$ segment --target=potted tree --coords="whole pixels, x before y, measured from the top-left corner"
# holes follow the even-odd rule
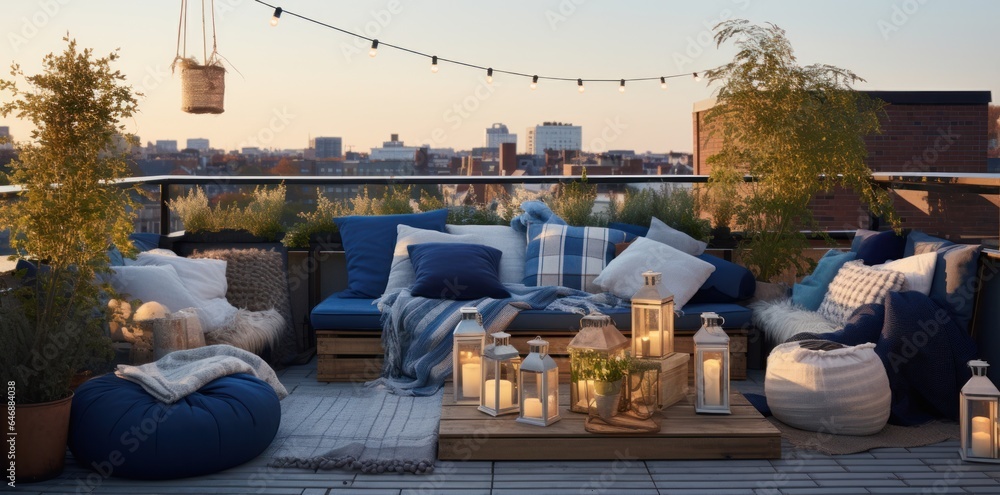
[[[0,80],[0,90],[13,96],[0,103],[0,114],[27,120],[34,126],[30,142],[17,145],[19,158],[11,163],[7,180],[22,187],[20,195],[0,208],[0,229],[11,229],[10,243],[18,258],[27,261],[30,273],[0,295],[0,367],[4,384],[14,389],[17,451],[16,481],[28,482],[50,478],[62,471],[72,394],[69,386],[76,371],[94,357],[110,361],[111,344],[104,330],[106,318],[100,303],[102,289],[94,277],[108,269],[108,249],[113,245],[127,252],[132,248],[127,236],[133,231],[132,201],[129,190],[114,183],[129,173],[124,146],[137,141],[119,123],[137,111],[136,94],[124,82],[124,77],[110,66],[118,57],[117,53],[94,59],[91,49],[78,49],[75,40],[65,39],[68,45],[62,53],[45,56],[41,74],[26,76],[17,64],[12,65],[12,80]]]
[[[816,227],[809,204],[818,192],[844,187],[855,191],[874,214],[885,217],[895,228],[900,227],[887,192],[874,186],[870,180],[871,172],[865,161],[867,150],[863,137],[879,131],[883,103],[851,88],[852,84],[863,80],[849,70],[823,64],[800,66],[784,31],[775,25],[758,26],[739,19],[723,22],[716,27],[715,39],[718,45],[733,42],[738,50],[733,61],[706,72],[709,82],[721,84],[716,93],[718,103],[706,113],[705,120],[711,135],[721,137],[721,149],[706,161],[712,168],[709,188],[725,188],[734,186],[733,177],[751,174],[753,182],[738,182],[739,194],[735,211],[736,224],[743,231],[740,258],[760,281],[771,281],[791,268],[801,275],[812,267],[812,261],[802,252],[809,245],[804,231]]]

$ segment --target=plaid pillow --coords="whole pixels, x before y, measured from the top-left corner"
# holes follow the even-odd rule
[[[904,275],[899,272],[874,268],[864,265],[861,259],[844,264],[839,270],[831,283],[827,292],[818,310],[820,314],[830,320],[842,325],[847,321],[856,309],[863,305],[872,303],[879,304],[883,303],[889,291],[900,291],[905,279]]]
[[[625,232],[613,229],[590,227],[574,227],[549,223],[530,223],[528,229],[528,244],[526,254],[525,276],[522,282],[528,286],[562,286],[599,294],[603,290],[593,282],[615,254],[615,244],[625,242],[627,236]]]

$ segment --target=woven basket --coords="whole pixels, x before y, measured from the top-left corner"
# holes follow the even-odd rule
[[[194,114],[202,114],[206,113],[219,114],[224,113],[225,71],[223,67],[212,65],[205,66],[192,64],[186,64],[181,69],[182,95],[182,111]]]

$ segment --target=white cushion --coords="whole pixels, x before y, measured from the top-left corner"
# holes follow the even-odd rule
[[[768,405],[776,419],[796,428],[830,434],[857,435],[872,435],[882,430],[890,416],[891,396],[887,374],[881,360],[874,351],[875,344],[869,343],[830,350],[813,349],[811,344],[825,341],[787,342],[774,348],[768,358],[765,379],[765,394]]]
[[[197,312],[205,332],[211,332],[225,325],[237,310],[223,297],[208,299],[201,299],[193,295],[182,282],[174,267],[170,265],[150,265],[148,266],[132,266],[112,267],[112,273],[109,278],[109,282],[116,291],[127,295],[127,299],[137,299],[143,302],[155,301],[165,306],[172,312],[193,307]]]
[[[139,254],[136,259],[135,266],[173,266],[184,285],[197,299],[214,299],[226,296],[227,287],[226,270],[227,262],[223,260],[209,259],[196,259],[143,252]],[[182,308],[170,308],[175,311]]]
[[[833,280],[818,310],[821,315],[834,322],[843,325],[857,308],[866,304],[878,304],[883,303],[888,292],[901,290],[904,277],[901,273],[890,270],[884,270],[864,265],[861,260],[846,263],[842,266]]]
[[[675,309],[681,309],[716,269],[713,265],[665,244],[647,238],[639,237],[626,249],[606,266],[594,282],[604,290],[624,299],[630,299],[644,283],[642,273],[648,270],[662,273],[662,283],[674,296]]]
[[[655,217],[652,217],[650,228],[646,236],[648,238],[671,246],[681,251],[696,257],[704,252],[707,247],[707,243],[693,238],[685,233],[671,227]]]
[[[524,263],[524,253],[526,241],[521,235],[512,236],[518,240],[512,242],[512,238],[507,231],[514,232],[510,227],[500,226],[479,226],[479,232],[464,234],[452,234],[417,228],[401,224],[397,228],[397,239],[385,292],[410,287],[415,281],[415,274],[407,249],[408,245],[434,242],[439,243],[457,243],[486,245],[500,250],[502,254],[499,266],[501,283],[520,283],[523,277]],[[456,229],[460,231],[468,231],[471,229]]]
[[[934,276],[937,258],[937,254],[933,252],[926,253],[915,255],[873,266],[874,268],[878,268],[900,272],[904,275],[905,279],[901,290],[906,291],[918,291],[925,295],[929,295]]]

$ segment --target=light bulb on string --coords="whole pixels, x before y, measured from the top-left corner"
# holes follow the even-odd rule
[[[281,7],[277,7],[274,11],[272,18],[270,20],[270,24],[272,27],[277,26],[283,10]]]
[[[660,85],[661,89],[666,90],[668,87],[665,77],[660,77]]]
[[[701,79],[700,75],[696,72],[694,73],[693,74],[693,78],[695,82],[700,82],[701,80]]]
[[[584,84],[582,79],[578,79],[578,91],[579,93],[583,93],[585,90]]]
[[[537,88],[539,76],[535,75],[532,77],[532,81],[529,86],[531,90],[536,90]]]
[[[488,84],[492,84],[493,80],[493,69],[488,67],[487,72],[486,81]]]
[[[433,73],[437,73],[439,69],[438,62],[438,58],[436,55],[432,57],[431,72]]]
[[[625,79],[621,79],[620,82],[620,84],[618,90],[620,93],[624,93],[625,91]]]
[[[369,56],[373,58],[376,57],[378,50],[378,46],[379,42],[377,39],[373,39],[369,53],[368,51]]]

